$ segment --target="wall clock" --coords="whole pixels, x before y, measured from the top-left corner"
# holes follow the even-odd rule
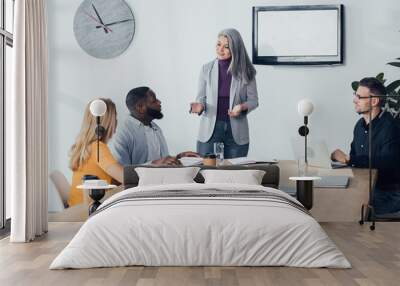
[[[132,11],[128,5],[124,0],[84,0],[78,8],[74,18],[73,28],[75,37],[80,47],[91,56],[104,59],[116,57],[124,52],[129,46],[133,38],[135,30],[135,23]]]

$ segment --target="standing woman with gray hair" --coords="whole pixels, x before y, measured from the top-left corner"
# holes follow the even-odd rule
[[[213,153],[214,149],[214,143],[219,142],[224,143],[224,158],[230,158],[243,157],[247,156],[249,147],[249,132],[247,114],[258,106],[258,97],[255,77],[256,71],[250,60],[245,48],[242,38],[238,31],[234,29],[227,29],[219,32],[216,47],[217,58],[201,67],[198,92],[195,103],[191,103],[191,113],[195,113],[201,116],[200,127],[197,144],[197,152],[203,156],[208,153]]]

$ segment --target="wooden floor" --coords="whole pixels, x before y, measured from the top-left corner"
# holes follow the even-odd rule
[[[83,223],[65,222],[55,222],[49,224],[49,233],[43,237],[31,243],[25,244],[10,244],[7,238],[0,241],[0,286],[35,285],[138,285],[142,286],[155,285],[177,286],[182,285],[247,285],[251,286],[272,285],[366,285],[400,285],[400,223],[377,223],[377,228],[374,232],[370,231],[367,225],[361,226],[354,223],[323,223],[323,227],[331,238],[345,254],[352,264],[353,268],[349,270],[329,269],[312,269],[281,267],[132,267],[79,270],[48,270],[49,265],[58,253],[63,249]]]

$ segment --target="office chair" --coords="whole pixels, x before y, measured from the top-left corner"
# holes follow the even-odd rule
[[[71,186],[66,178],[60,171],[56,170],[55,170],[51,172],[49,176],[51,180],[56,188],[59,195],[65,208],[69,208],[68,201]]]

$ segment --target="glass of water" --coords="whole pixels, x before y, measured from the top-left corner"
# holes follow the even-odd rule
[[[217,142],[215,143],[214,144],[214,152],[216,156],[217,164],[217,165],[221,165],[223,163],[224,157],[224,143],[222,142]]]

